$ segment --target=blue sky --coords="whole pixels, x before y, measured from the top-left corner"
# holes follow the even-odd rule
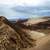
[[[50,16],[50,9],[49,4],[50,6],[50,0],[0,0],[0,16],[3,15],[1,16],[6,16],[6,18],[11,19],[21,18],[24,19],[22,18],[35,17],[36,18],[40,16]]]

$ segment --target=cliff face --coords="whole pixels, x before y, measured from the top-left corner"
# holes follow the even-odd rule
[[[7,20],[5,17],[1,16],[0,17],[0,50],[16,50],[16,48],[22,48],[33,47],[35,44],[35,40],[30,37],[30,35],[25,32],[18,26],[16,26]]]

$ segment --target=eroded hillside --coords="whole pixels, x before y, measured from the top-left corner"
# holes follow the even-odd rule
[[[23,31],[20,27],[16,26],[7,20],[5,17],[1,16],[0,17],[0,50],[16,50],[16,48],[24,48],[31,47],[35,46],[35,40],[30,37],[30,35]]]

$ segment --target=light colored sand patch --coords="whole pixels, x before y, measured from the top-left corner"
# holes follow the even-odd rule
[[[46,36],[46,34],[40,32],[34,31],[29,31],[28,34],[29,32],[29,36],[30,34],[32,38],[37,40],[38,39],[42,37]]]
[[[38,20],[29,19],[28,21],[23,24],[28,25],[36,24],[42,22],[48,21],[48,19],[36,19]]]

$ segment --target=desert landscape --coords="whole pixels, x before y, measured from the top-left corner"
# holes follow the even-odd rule
[[[49,16],[45,16],[38,19],[28,18],[30,19],[25,19],[23,20],[19,19],[14,22],[13,21],[9,21],[8,19],[3,16],[0,16],[0,50],[50,50],[50,17]]]

